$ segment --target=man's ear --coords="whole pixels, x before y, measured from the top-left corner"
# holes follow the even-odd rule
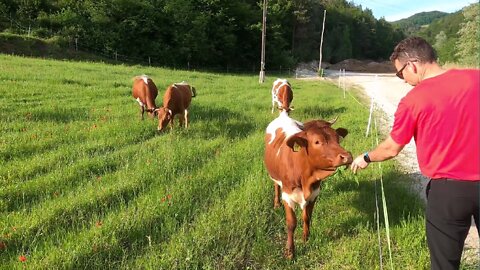
[[[336,132],[341,138],[345,138],[348,134],[348,130],[344,128],[338,128],[337,127]]]
[[[291,151],[298,152],[300,149],[300,147],[307,147],[308,143],[306,136],[306,133],[302,131],[294,135],[287,139],[286,143],[288,147],[289,147],[293,150]]]

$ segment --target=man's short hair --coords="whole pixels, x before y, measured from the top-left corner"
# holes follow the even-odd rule
[[[399,42],[394,49],[393,53],[391,54],[390,59],[393,63],[395,60],[399,60],[400,62],[404,62],[415,59],[420,62],[429,63],[436,62],[437,54],[434,48],[424,39],[420,37],[409,37]]]

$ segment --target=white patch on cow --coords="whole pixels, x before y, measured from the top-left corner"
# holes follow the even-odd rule
[[[142,75],[141,77],[145,83],[146,84],[148,85],[148,76],[146,75]]]
[[[290,208],[295,209],[295,204],[299,204],[302,210],[303,210],[306,205],[311,202],[318,196],[320,192],[320,188],[315,189],[311,194],[308,199],[309,200],[305,200],[304,195],[302,189],[298,188],[295,188],[291,194],[286,193],[282,191],[282,199],[287,203]]]
[[[273,181],[278,185],[281,187],[282,187],[282,182],[278,180],[271,178],[272,180]]]
[[[140,98],[137,98],[136,100],[139,104],[141,107],[145,107],[145,104],[142,102],[141,102]]]
[[[179,83],[175,83],[175,84],[180,85],[185,85],[189,84],[185,81],[183,81]]]
[[[302,123],[293,119],[289,117],[287,112],[286,111],[282,111],[278,117],[271,122],[268,126],[266,130],[267,134],[270,134],[271,138],[269,142],[270,145],[274,140],[276,135],[275,132],[278,128],[281,128],[287,138],[301,131],[302,126],[304,125]]]
[[[169,109],[167,109],[168,113],[171,115],[172,115],[172,111]]]

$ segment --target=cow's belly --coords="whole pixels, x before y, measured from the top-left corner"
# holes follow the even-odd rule
[[[295,188],[292,193],[290,193],[282,192],[282,199],[288,204],[290,208],[295,209],[295,204],[299,204],[302,210],[308,203],[312,202],[319,194],[320,192],[320,187],[317,187],[319,188],[313,190],[309,198],[304,198],[303,190],[299,188]]]

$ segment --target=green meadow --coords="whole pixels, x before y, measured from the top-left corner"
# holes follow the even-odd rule
[[[325,182],[314,210],[310,238],[306,244],[302,242],[301,211],[297,208],[298,225],[295,234],[296,258],[287,261],[282,255],[286,240],[284,208],[273,209],[273,185],[263,165],[263,138],[266,127],[279,113],[271,114],[271,84],[278,76],[268,74],[265,84],[258,84],[258,75],[238,75],[86,62],[74,62],[27,58],[0,55],[0,269],[381,269],[429,269],[429,259],[424,230],[423,203],[407,188],[409,178],[398,170],[394,161],[384,162],[381,168],[375,164],[356,175],[342,168]],[[301,121],[321,118],[328,120],[339,117],[335,127],[346,127],[350,133],[341,144],[355,156],[375,144],[375,137],[364,138],[369,110],[329,81],[305,81],[288,78],[292,85],[294,96],[292,117]],[[131,96],[132,77],[143,74],[150,75],[160,90],[156,103],[160,105],[166,85],[184,80],[196,87],[197,92],[190,109],[190,124],[189,129],[177,128],[160,134],[156,132],[157,121],[149,118],[141,121],[137,102]],[[382,205],[380,179],[382,179],[389,219],[390,259]],[[379,206],[379,220],[376,216],[376,198]],[[355,89],[350,93],[360,98]]]

